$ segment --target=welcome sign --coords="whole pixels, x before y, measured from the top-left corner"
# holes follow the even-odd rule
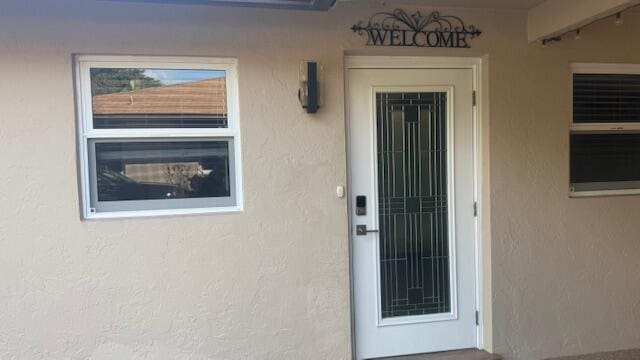
[[[470,48],[468,40],[479,36],[483,33],[474,26],[466,26],[460,18],[453,16],[442,16],[437,10],[424,17],[419,11],[410,15],[401,9],[396,9],[391,12],[382,12],[372,15],[368,22],[361,21],[351,27],[352,31],[362,36],[367,36],[367,46],[403,46],[445,48]]]

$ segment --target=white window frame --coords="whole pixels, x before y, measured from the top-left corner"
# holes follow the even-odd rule
[[[74,57],[76,84],[78,142],[79,182],[81,197],[81,211],[84,219],[119,218],[194,214],[239,212],[243,210],[241,151],[238,81],[237,74],[237,60],[232,58],[187,57],[135,56],[113,56],[79,55]],[[97,212],[91,208],[91,190],[89,148],[89,140],[114,139],[156,139],[160,141],[181,139],[224,140],[232,139],[233,147],[229,152],[233,166],[230,172],[235,190],[235,205],[199,208],[185,208]],[[90,71],[91,67],[122,68],[184,69],[197,70],[222,70],[226,72],[228,128],[194,128],[110,129],[94,129],[92,104]]]
[[[627,122],[611,123],[574,123],[573,108],[573,74],[615,74],[640,75],[640,64],[591,63],[570,63],[571,77],[571,97],[572,101],[571,110],[570,134],[618,133],[640,133],[640,122],[632,123]],[[640,194],[640,188],[604,190],[587,190],[575,191],[570,182],[569,187],[569,195],[574,198],[585,197],[611,196],[634,195]]]

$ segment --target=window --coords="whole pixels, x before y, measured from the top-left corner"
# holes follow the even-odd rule
[[[586,64],[573,64],[572,68],[573,94],[573,119],[570,140],[570,192],[572,196],[588,196],[640,194],[640,65]]]
[[[96,56],[79,56],[77,60],[79,139],[79,150],[83,213],[86,218],[120,217],[234,211],[241,210],[240,147],[235,59],[226,59]]]

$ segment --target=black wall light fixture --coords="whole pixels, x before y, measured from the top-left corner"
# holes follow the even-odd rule
[[[318,77],[319,73],[318,64],[312,61],[302,62],[300,74],[301,79],[300,84],[300,88],[298,91],[298,97],[301,104],[307,113],[316,113],[320,105],[320,89]]]

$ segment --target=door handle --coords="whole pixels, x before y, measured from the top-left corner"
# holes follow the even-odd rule
[[[360,236],[364,236],[370,233],[377,233],[380,231],[378,230],[371,230],[367,229],[367,225],[356,225],[356,235]]]

